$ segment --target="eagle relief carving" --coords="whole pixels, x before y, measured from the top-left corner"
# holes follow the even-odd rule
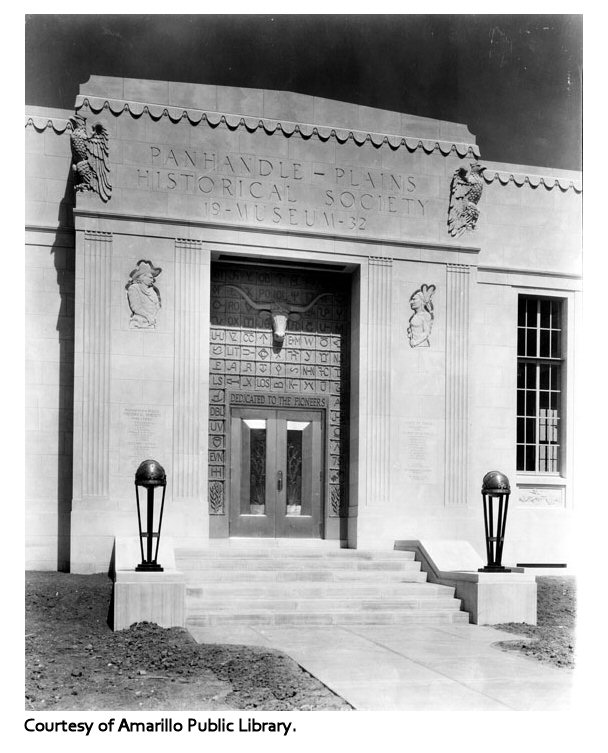
[[[70,138],[72,157],[72,169],[74,177],[75,192],[90,191],[96,192],[105,203],[111,198],[112,186],[109,180],[109,139],[107,130],[103,124],[97,123],[93,124],[91,135],[87,134],[86,118],[80,115],[75,115],[70,120],[72,124],[72,132]]]
[[[483,189],[482,172],[486,169],[481,163],[470,163],[470,170],[463,167],[458,168],[453,175],[450,188],[450,199],[447,222],[449,234],[453,237],[459,237],[466,230],[474,230],[480,213],[477,206],[481,197]]]

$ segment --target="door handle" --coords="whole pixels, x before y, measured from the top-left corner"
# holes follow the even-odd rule
[[[277,475],[277,490],[280,492],[282,490],[283,484],[283,472],[278,470]]]

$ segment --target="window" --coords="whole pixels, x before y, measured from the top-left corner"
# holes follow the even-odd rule
[[[518,303],[517,382],[517,472],[560,473],[561,456],[562,385],[564,373],[562,328],[563,300],[520,295]]]

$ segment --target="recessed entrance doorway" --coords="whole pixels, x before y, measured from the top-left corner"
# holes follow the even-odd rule
[[[323,411],[252,408],[233,408],[231,414],[230,443],[230,536],[315,538],[322,536],[323,441]]]

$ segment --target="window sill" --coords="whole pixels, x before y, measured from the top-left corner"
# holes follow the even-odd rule
[[[516,478],[516,486],[544,486],[567,487],[567,479],[559,474],[541,474],[532,473],[528,474],[518,474]]]

